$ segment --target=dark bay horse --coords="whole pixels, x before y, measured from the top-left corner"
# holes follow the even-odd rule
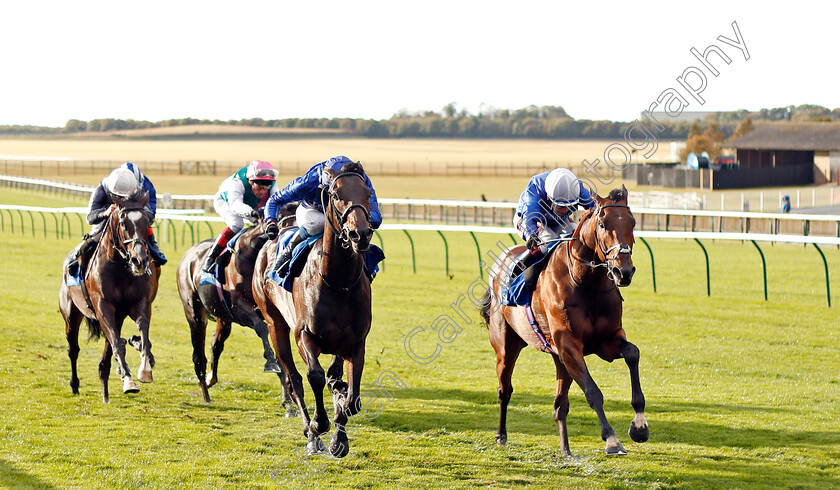
[[[566,420],[569,408],[568,392],[573,380],[581,387],[588,403],[596,412],[601,428],[601,436],[606,442],[605,453],[609,455],[627,454],[604,415],[602,394],[588,370],[583,356],[594,354],[609,362],[623,357],[630,371],[632,396],[631,403],[636,415],[630,425],[629,436],[636,442],[645,442],[650,434],[644,412],[645,401],[638,378],[639,349],[627,340],[622,325],[622,298],[616,286],[629,286],[635,269],[631,258],[635,220],[627,204],[627,190],[623,187],[610,193],[608,198],[595,197],[596,205],[581,218],[571,240],[556,246],[536,284],[531,303],[533,315],[544,338],[548,341],[556,369],[557,384],[554,416],[558,425],[562,453],[570,457]],[[499,381],[500,421],[496,439],[501,446],[507,441],[506,423],[507,407],[512,394],[511,375],[520,352],[527,344],[543,351],[544,345],[529,321],[525,307],[500,305],[500,285],[523,246],[512,247],[492,267],[490,288],[485,295],[481,312],[489,327],[489,337],[497,357],[496,368]]]
[[[283,382],[285,377],[276,360],[268,338],[268,329],[261,313],[254,302],[252,291],[252,278],[258,253],[268,239],[261,226],[251,226],[242,232],[234,244],[232,252],[227,251],[219,259],[220,267],[229,262],[224,268],[224,276],[220,291],[212,284],[201,285],[202,267],[206,257],[214,243],[213,239],[202,241],[188,249],[177,266],[176,280],[185,315],[191,331],[194,368],[206,403],[211,402],[208,389],[218,382],[218,365],[225,343],[231,332],[233,322],[253,329],[262,341],[265,361],[263,371],[276,372]],[[206,374],[205,336],[208,317],[215,317],[216,327],[211,346],[211,372]],[[294,414],[293,405],[284,384],[284,404],[287,408],[287,417]],[[283,219],[294,218],[294,210],[283,209]],[[224,302],[218,293],[225,296]]]
[[[278,241],[270,242],[260,251],[254,276],[254,297],[265,316],[277,356],[287,374],[289,389],[302,417],[304,432],[308,439],[307,453],[314,454],[326,451],[319,437],[329,429],[330,423],[324,406],[323,389],[328,382],[333,395],[336,429],[328,448],[334,457],[343,457],[349,452],[349,444],[345,429],[349,417],[360,410],[360,384],[365,358],[365,343],[371,324],[371,294],[370,281],[365,273],[363,255],[368,250],[373,232],[370,223],[369,201],[371,194],[363,179],[364,169],[359,163],[347,163],[338,174],[327,168],[330,184],[323,197],[326,222],[323,238],[314,244],[301,273],[294,281],[291,293],[267,278],[265,272],[273,265]],[[304,402],[302,378],[295,366],[291,353],[290,330],[294,332],[297,348],[307,367],[307,376],[317,405],[311,421]],[[326,374],[319,361],[320,354],[330,354],[334,356]],[[347,383],[341,380],[344,368],[343,363],[347,368]]]
[[[139,197],[135,196],[125,199],[113,195],[114,203],[102,232],[102,237],[88,264],[87,274],[82,284],[68,286],[68,264],[74,255],[73,251],[65,258],[63,276],[59,297],[59,309],[65,320],[67,341],[72,373],[71,387],[74,394],[78,394],[79,380],[77,375],[78,341],[79,327],[83,318],[87,320],[91,338],[105,334],[105,348],[99,364],[99,374],[105,403],[109,402],[108,383],[112,352],[116,359],[118,373],[122,377],[124,393],[137,393],[139,389],[131,376],[125,357],[125,340],[121,338],[121,329],[126,316],[135,321],[140,334],[138,344],[133,337],[132,342],[142,353],[137,378],[142,382],[153,382],[152,369],[154,362],[149,339],[149,328],[152,303],[157,293],[160,268],[152,262],[146,239],[149,223],[144,208],[149,199],[148,192]]]

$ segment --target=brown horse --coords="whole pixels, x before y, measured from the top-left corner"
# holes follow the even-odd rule
[[[86,276],[82,284],[68,286],[68,264],[75,254],[71,252],[65,259],[58,305],[66,323],[66,335],[72,372],[71,387],[74,394],[78,394],[77,360],[79,351],[78,337],[81,320],[86,317],[91,337],[96,339],[104,332],[106,339],[105,348],[100,361],[99,370],[104,402],[109,402],[108,383],[112,352],[117,362],[117,371],[122,377],[124,393],[137,393],[139,389],[133,380],[125,360],[125,340],[121,338],[121,329],[126,316],[135,321],[140,334],[139,339],[133,336],[131,343],[141,351],[141,361],[137,378],[142,382],[153,382],[152,369],[154,362],[149,339],[149,328],[152,303],[157,293],[160,268],[152,262],[146,239],[149,223],[144,209],[149,197],[147,192],[140,197],[121,198],[113,195],[115,206],[111,209],[99,243],[88,265]]]
[[[330,452],[336,457],[343,457],[349,452],[349,444],[345,429],[349,417],[359,412],[360,383],[364,364],[365,342],[371,323],[371,294],[370,281],[365,273],[363,255],[368,250],[373,232],[370,223],[369,200],[372,194],[363,180],[364,170],[359,163],[347,163],[338,174],[329,169],[325,170],[330,177],[330,184],[324,195],[326,222],[323,238],[314,245],[299,276],[294,281],[291,293],[267,278],[265,272],[273,265],[278,241],[268,243],[259,254],[254,277],[254,297],[265,316],[277,356],[287,374],[289,389],[302,417],[304,432],[308,439],[307,453],[314,454],[326,451],[319,437],[329,429],[330,423],[324,406],[323,389],[328,382],[333,395],[336,431],[330,442]],[[292,359],[289,331],[294,330],[297,347],[307,366],[307,378],[312,388],[316,404],[314,417],[311,421],[304,402],[302,379]],[[326,374],[318,359],[321,354],[335,355]],[[347,384],[342,379],[344,358],[347,366]]]
[[[627,190],[623,187],[610,193],[607,199],[595,196],[596,205],[583,216],[573,235],[573,239],[556,246],[537,282],[532,297],[531,308],[538,327],[531,326],[525,307],[500,305],[500,285],[515,258],[524,248],[520,246],[512,248],[492,266],[490,288],[485,295],[481,312],[489,327],[489,339],[497,355],[496,368],[499,381],[500,421],[496,439],[501,446],[507,441],[506,420],[507,408],[512,393],[511,376],[520,351],[527,345],[550,352],[555,363],[557,384],[554,416],[558,425],[562,453],[570,457],[566,420],[569,408],[568,391],[573,380],[581,387],[588,403],[595,411],[600,422],[602,439],[606,441],[605,453],[609,455],[627,454],[604,415],[602,394],[588,370],[583,356],[594,353],[608,362],[623,357],[630,371],[632,395],[631,403],[636,415],[630,426],[629,435],[636,442],[645,442],[649,435],[638,371],[639,349],[627,340],[622,325],[622,298],[616,286],[629,286],[635,269],[631,258],[635,220],[627,204]],[[545,346],[536,328],[550,345]]]
[[[267,240],[261,226],[252,226],[242,232],[234,244],[232,250],[219,258],[220,268],[230,261],[224,268],[223,283],[218,290],[214,284],[201,284],[202,266],[213,244],[213,239],[200,242],[189,249],[182,258],[177,268],[176,277],[177,287],[191,332],[194,368],[206,403],[211,402],[208,389],[218,382],[218,365],[225,343],[231,332],[231,326],[234,322],[253,329],[262,341],[266,361],[263,370],[267,372],[276,372],[284,385],[284,404],[287,408],[287,416],[294,416],[294,408],[285,386],[285,376],[277,362],[269,342],[266,324],[253,299],[252,288],[252,278],[257,255]],[[211,346],[211,373],[206,375],[205,337],[207,321],[210,316],[216,318],[216,327]],[[294,210],[283,209],[283,215],[294,220]],[[224,301],[219,295],[219,291],[225,297]]]

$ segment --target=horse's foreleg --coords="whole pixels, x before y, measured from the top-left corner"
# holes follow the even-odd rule
[[[108,348],[112,350],[117,363],[117,367],[123,382],[123,393],[138,393],[139,389],[131,377],[130,370],[125,360],[125,350],[126,341],[120,337],[122,320],[115,322],[113,307],[107,304],[101,304],[98,306],[100,326],[110,346]],[[107,377],[104,377],[103,386],[107,390]],[[100,371],[100,376],[102,379],[102,374]],[[110,359],[107,364],[110,365]]]
[[[558,426],[559,435],[561,440],[561,453],[565,456],[571,456],[568,438],[567,425],[567,417],[570,405],[568,395],[569,390],[572,382],[572,378],[567,371],[560,360],[557,356],[552,356],[556,366],[557,376],[557,389],[554,404],[554,412],[555,420]]]
[[[561,345],[560,352],[561,359],[568,372],[583,391],[589,405],[596,412],[601,428],[601,437],[606,442],[605,455],[622,455],[627,453],[620,443],[606,417],[603,408],[603,394],[591,376],[584,360],[582,343],[579,339],[564,335],[560,343],[555,341],[555,345]]]
[[[301,336],[301,353],[307,365],[307,378],[312,389],[316,405],[314,416],[310,424],[310,431],[316,435],[323,434],[329,430],[329,418],[326,412],[324,404],[324,388],[326,385],[326,378],[324,370],[320,364],[318,357],[320,353],[314,342],[310,342],[308,338],[309,334],[304,331]]]
[[[328,385],[333,394],[333,401],[337,411],[338,410],[337,406],[345,404],[345,399],[347,396],[348,387],[347,383],[343,381],[344,369],[344,359],[340,356],[334,355],[326,374]]]
[[[217,326],[211,342],[211,360],[210,373],[207,377],[206,383],[209,388],[215,385],[218,381],[217,375],[218,365],[222,353],[224,349],[224,344],[231,332],[231,322],[217,317]]]
[[[635,413],[634,420],[631,422],[628,434],[634,442],[644,442],[648,440],[649,436],[649,432],[648,423],[644,415],[645,399],[641,387],[638,367],[640,354],[639,350],[633,343],[627,342],[622,346],[621,352],[630,372],[632,396],[631,403]]]
[[[348,387],[346,395],[343,400],[336,408],[335,433],[331,439],[329,448],[332,455],[337,458],[341,458],[349,454],[349,442],[346,431],[346,426],[350,417],[360,412],[360,389],[362,373],[364,368],[364,359],[365,351],[364,346],[360,346],[352,358],[347,360],[348,368]],[[336,360],[342,359],[336,355],[331,366],[331,370],[336,367]],[[341,364],[337,363],[337,369],[341,369]]]
[[[150,318],[151,308],[147,308],[147,314],[138,318],[136,323],[140,334],[140,348],[141,358],[137,376],[139,381],[148,383],[153,381],[152,366],[153,368],[154,359],[151,353],[151,344],[149,336]]]
[[[282,367],[282,372],[277,374],[282,384],[283,382],[284,400],[283,404],[286,411],[286,417],[292,417],[297,415],[293,407],[287,404],[286,399],[290,397],[297,407],[302,419],[304,430],[304,436],[308,437],[310,419],[305,405],[302,378],[295,365],[292,355],[290,337],[290,329],[280,313],[271,303],[265,305],[268,330],[270,339],[273,344],[276,356]]]

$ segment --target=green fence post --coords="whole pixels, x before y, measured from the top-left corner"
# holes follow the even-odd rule
[[[483,279],[483,271],[481,266],[482,262],[481,257],[481,252],[479,244],[474,232],[471,231],[469,232],[473,239],[475,243],[477,251],[478,257],[479,276]]]
[[[763,252],[754,240],[750,240],[751,242],[759,252],[761,257],[763,274],[764,298],[766,302],[768,299],[767,283],[766,264],[765,258]]]
[[[57,214],[54,214],[54,213],[50,215],[54,218],[55,225],[56,239],[59,239],[59,223]]]
[[[653,292],[656,293],[655,271],[654,256],[652,250],[647,241],[644,238],[640,237],[639,238],[641,241],[648,249],[651,261],[652,282],[653,284]]]
[[[168,228],[166,229],[171,229],[172,237],[173,237],[174,251],[177,252],[177,229],[172,220],[166,220],[167,225],[168,223]]]
[[[826,285],[827,301],[828,307],[831,307],[830,287],[829,274],[829,270],[826,258],[824,254],[816,243],[813,243],[814,246],[819,253],[823,261],[824,265],[826,281]]]
[[[39,212],[40,217],[42,218],[42,222],[44,229],[44,237],[46,240],[47,236],[46,223],[45,216],[43,212]],[[33,231],[33,235],[34,237],[34,233]]]
[[[406,229],[402,230],[408,238],[410,243],[411,250],[412,260],[413,273],[416,274],[416,264],[415,249],[412,237],[411,236],[408,232]]]
[[[444,242],[445,248],[446,270],[446,274],[448,278],[449,274],[449,260],[448,245],[447,241],[445,237],[441,231],[437,230],[437,233],[440,235]]]
[[[382,250],[384,255],[385,250],[384,243],[384,242],[380,233],[376,230],[374,230],[374,233],[379,240],[380,242],[380,247]],[[385,269],[385,260],[381,261],[383,262],[380,262],[381,266],[381,269],[384,273]]]
[[[705,248],[701,242],[696,238],[693,239],[700,245],[705,257],[706,268],[707,282],[707,296],[710,296],[710,274],[709,259],[708,254]]]
[[[511,239],[513,243],[514,246],[517,245],[517,240],[515,236],[511,233],[508,234],[508,235]]]

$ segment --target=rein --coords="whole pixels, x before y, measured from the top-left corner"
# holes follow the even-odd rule
[[[607,268],[607,276],[612,283],[612,286],[603,292],[610,291],[616,287],[615,277],[609,267],[609,254],[617,250],[616,257],[620,254],[632,254],[632,250],[628,244],[622,242],[612,246],[605,250],[600,240],[599,241],[597,230],[594,234],[595,245],[600,252],[603,258],[603,262],[588,261],[576,256],[573,256],[571,252],[571,244],[567,244],[567,267],[571,280],[579,287],[583,287],[574,276],[571,267],[572,258],[592,269],[603,267]],[[584,217],[579,226],[578,229],[582,228],[584,222],[596,213],[599,209],[610,207],[620,207],[629,209],[629,205],[617,204],[607,204],[598,207]],[[573,238],[579,241],[579,235]],[[600,223],[602,223],[599,218],[594,218]]]

